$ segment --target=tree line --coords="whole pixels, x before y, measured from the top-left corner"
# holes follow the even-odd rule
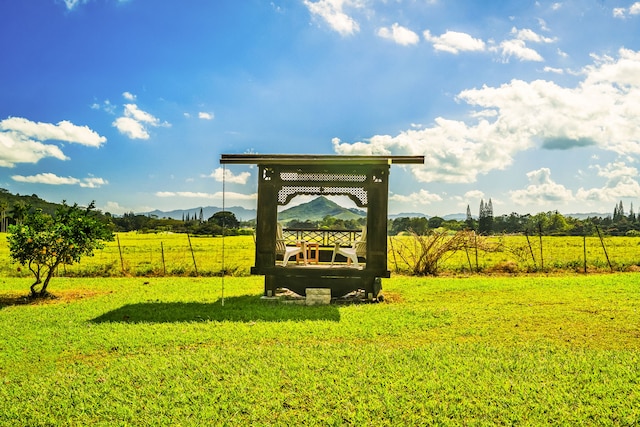
[[[446,229],[454,231],[467,230],[472,230],[481,235],[504,234],[554,235],[559,236],[582,235],[588,235],[596,233],[596,227],[605,234],[617,236],[640,236],[640,216],[636,215],[631,204],[629,211],[625,211],[622,201],[615,205],[613,215],[601,216],[592,216],[581,219],[569,216],[565,216],[556,211],[541,212],[534,215],[513,213],[495,216],[493,212],[492,200],[485,203],[483,199],[480,204],[479,214],[475,218],[471,213],[470,206],[467,206],[466,220],[445,220],[437,216],[429,218],[413,218],[403,217],[390,220],[388,229],[390,235],[396,235],[404,231],[411,231],[419,235],[426,234],[429,230],[438,229]]]
[[[409,231],[422,235],[430,230],[441,229],[454,231],[465,230],[472,230],[481,235],[506,234],[582,235],[596,233],[595,228],[608,235],[617,235],[640,236],[640,217],[634,211],[633,204],[627,211],[621,201],[615,204],[612,215],[590,217],[582,219],[563,215],[556,211],[541,212],[534,215],[513,213],[494,216],[492,200],[481,200],[477,216],[472,215],[470,206],[467,206],[466,220],[446,220],[440,217],[402,217],[388,220],[388,235],[394,235]],[[136,214],[132,212],[119,216],[96,211],[111,228],[115,232],[139,231],[144,232],[165,232],[188,233],[196,235],[222,235],[223,231],[228,235],[251,233],[251,229],[255,228],[255,220],[247,221],[239,221],[232,212],[218,211],[209,218],[204,218],[201,208],[199,215],[195,213],[183,215],[182,219],[161,218],[151,215]],[[53,214],[59,205],[42,200],[37,195],[23,196],[10,194],[6,189],[0,188],[0,232],[7,232],[10,224],[20,224],[29,209],[40,209],[43,213]],[[309,221],[291,220],[284,225],[289,228],[316,229],[359,229],[367,223],[365,218],[346,220],[329,216],[325,216],[321,221]]]

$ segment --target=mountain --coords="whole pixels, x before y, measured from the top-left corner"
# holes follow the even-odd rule
[[[197,207],[189,209],[182,209],[167,211],[154,210],[149,212],[144,212],[139,214],[155,216],[161,218],[182,219],[186,217],[192,218],[195,214],[195,218],[199,218],[201,208],[203,212],[203,218],[206,220],[214,214],[223,210],[221,207],[208,206],[206,207]],[[243,208],[238,206],[232,207],[225,207],[225,210],[233,213],[239,221],[248,221],[256,219],[256,210]]]
[[[296,220],[303,221],[307,220],[314,221],[322,220],[325,216],[329,216],[344,220],[355,219],[366,217],[366,212],[362,210],[353,208],[351,209],[345,208],[330,200],[323,196],[320,196],[309,202],[284,210],[278,214],[278,221],[285,221]]]
[[[414,212],[412,213],[406,213],[392,214],[388,215],[389,220],[390,219],[405,218],[421,218],[423,217],[428,219],[430,217],[429,216],[423,213],[418,213]]]

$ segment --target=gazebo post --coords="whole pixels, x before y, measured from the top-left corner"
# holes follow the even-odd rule
[[[278,189],[273,181],[274,177],[271,168],[260,165],[259,170],[258,201],[257,202],[259,207],[256,222],[256,240],[255,269],[260,272],[269,267],[273,267],[276,261],[275,250],[277,219],[277,193]],[[272,276],[268,274],[265,278],[265,285],[264,296],[274,295],[277,288],[276,279]]]
[[[388,195],[388,185],[389,165],[374,169],[371,177],[371,181],[368,186],[367,231],[367,255],[366,270],[375,270],[377,274],[381,273],[381,265],[383,270],[386,270],[387,260],[387,237],[388,205],[387,201]],[[374,288],[375,276],[368,280],[366,293],[378,294]],[[383,275],[377,277],[389,277],[389,272],[385,271]]]

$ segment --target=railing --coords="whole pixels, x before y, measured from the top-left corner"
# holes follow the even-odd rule
[[[312,243],[317,243],[322,247],[333,247],[337,243],[344,245],[349,245],[360,238],[363,230],[348,230],[326,229],[312,229],[284,228],[283,233],[284,239],[292,243],[302,240]]]

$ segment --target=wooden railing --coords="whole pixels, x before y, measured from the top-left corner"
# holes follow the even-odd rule
[[[346,246],[361,238],[362,230],[348,230],[326,229],[312,229],[284,228],[283,233],[284,239],[292,243],[302,240],[312,243],[317,243],[322,247],[334,247],[336,243]]]

